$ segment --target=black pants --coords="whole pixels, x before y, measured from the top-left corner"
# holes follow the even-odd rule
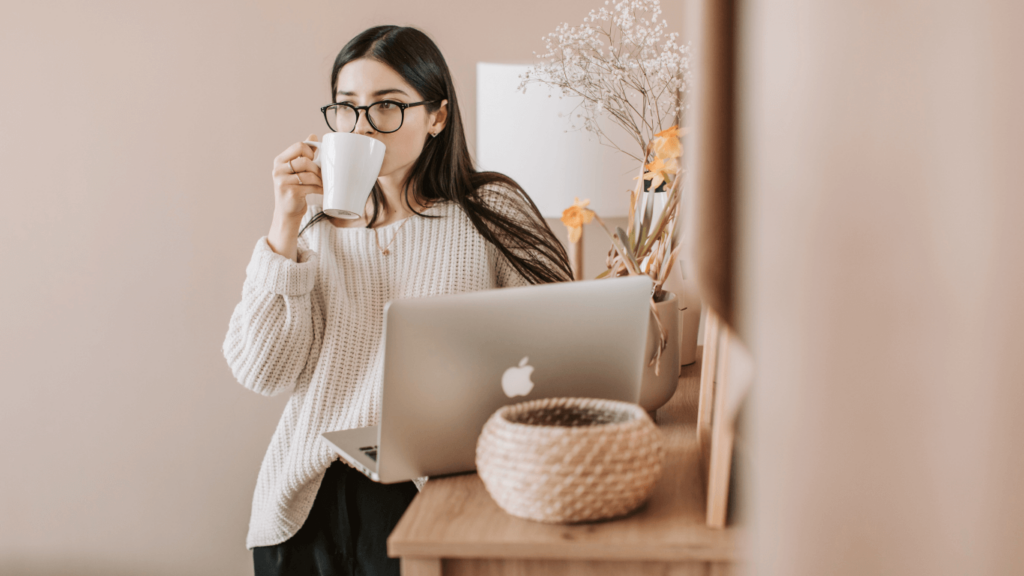
[[[386,540],[418,491],[412,481],[389,485],[374,482],[344,463],[335,460],[327,470],[307,520],[295,535],[279,545],[253,548],[255,576],[342,576],[400,576],[400,561],[386,557]]]

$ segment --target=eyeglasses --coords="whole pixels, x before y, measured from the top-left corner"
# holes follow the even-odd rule
[[[391,133],[400,129],[404,121],[404,112],[406,108],[435,102],[438,100],[405,103],[389,100],[385,100],[365,106],[356,106],[346,103],[337,103],[328,105],[321,108],[328,125],[332,131],[337,132],[342,128],[349,126],[348,132],[353,132],[357,124],[360,110],[365,110],[368,122],[377,131],[381,133]]]

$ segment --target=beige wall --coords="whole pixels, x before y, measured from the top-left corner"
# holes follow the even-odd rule
[[[0,574],[251,574],[250,553],[243,546],[258,467],[286,398],[256,396],[234,382],[219,349],[231,310],[240,296],[244,269],[256,239],[268,230],[272,208],[271,161],[283,148],[313,132],[325,132],[318,108],[328,101],[330,65],[341,46],[358,31],[383,22],[417,26],[433,37],[447,57],[459,91],[470,144],[474,143],[474,68],[476,61],[527,62],[544,47],[541,37],[562,22],[578,23],[599,1],[399,2],[25,2],[5,5],[0,16],[0,174],[4,203],[0,213],[3,283],[0,305],[0,360],[4,397],[0,405]],[[665,15],[681,29],[682,3],[668,4]],[[587,254],[591,276],[600,270],[601,249]]]
[[[751,574],[788,576],[1024,574],[1024,418],[1024,256],[1024,203],[1020,172],[1024,151],[1022,3],[1018,2],[920,2],[779,0],[743,2],[740,81],[741,299],[741,331],[748,336],[759,368],[750,438],[753,443]]]

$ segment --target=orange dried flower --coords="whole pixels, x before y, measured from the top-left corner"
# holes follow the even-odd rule
[[[678,160],[682,153],[681,136],[685,135],[688,129],[684,128],[681,132],[675,125],[657,133],[648,146],[648,150],[653,151],[655,159],[644,166],[645,170],[643,178],[651,181],[650,189],[656,189],[664,182],[670,182],[679,172],[680,167]],[[639,175],[634,180],[640,179]]]
[[[582,226],[592,221],[595,213],[585,207],[590,203],[589,199],[581,201],[578,197],[575,197],[574,204],[562,212],[561,222],[569,229],[569,240],[572,244],[578,242],[582,234]]]
[[[678,129],[677,126],[673,126],[656,134],[653,147],[657,157],[668,159],[669,158],[679,158],[682,154],[681,137],[686,135],[688,128]]]
[[[646,180],[651,180],[650,190],[658,189],[662,182],[669,182],[670,176],[674,177],[678,174],[679,166],[677,158],[672,158],[664,159],[660,157],[656,157],[653,161],[644,166],[645,170],[643,177]],[[638,175],[634,180],[640,179]]]

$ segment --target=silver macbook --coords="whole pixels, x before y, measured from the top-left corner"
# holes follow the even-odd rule
[[[385,306],[385,359],[381,416],[376,426],[323,433],[324,437],[339,455],[376,482],[395,483],[421,477],[474,471],[476,441],[487,419],[503,405],[549,397],[587,397],[639,402],[653,282],[646,275],[619,278],[537,285],[392,301]]]

